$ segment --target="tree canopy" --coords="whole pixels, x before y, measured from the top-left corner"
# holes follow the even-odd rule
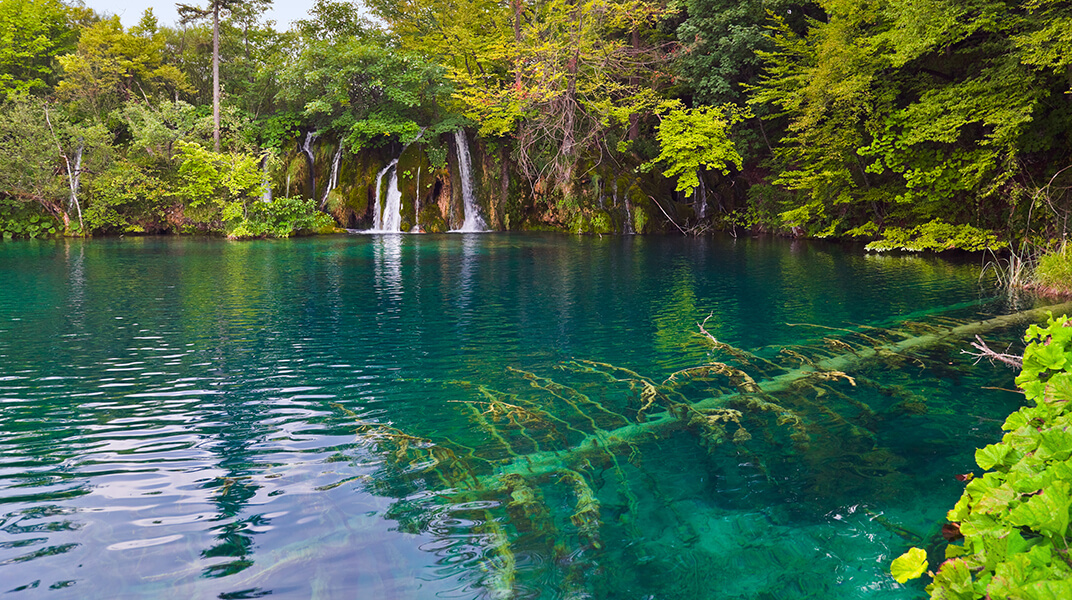
[[[255,161],[272,187],[292,193],[291,179],[315,180],[315,169],[339,171],[343,153],[362,163],[362,188],[399,150],[419,141],[441,193],[450,193],[451,132],[462,127],[477,135],[480,169],[496,168],[502,183],[495,210],[558,225],[590,220],[623,231],[655,225],[748,226],[798,235],[878,238],[874,248],[957,245],[995,235],[1004,243],[1032,233],[1063,234],[1072,215],[1072,34],[1072,8],[1057,0],[983,0],[975,2],[884,0],[753,1],[695,0],[673,3],[656,0],[403,0],[317,0],[307,17],[283,32],[264,19],[265,0],[212,0],[202,5],[180,5],[181,23],[161,25],[150,11],[128,29],[117,18],[57,1],[0,0],[0,88],[10,114],[50,109],[77,128],[103,128],[93,153],[115,157],[104,170],[76,169],[90,206],[117,181],[154,179],[153,190],[171,190],[181,179],[184,144],[197,144],[224,159],[237,152]],[[153,192],[160,221],[146,230],[172,230],[198,213],[181,194]],[[9,202],[26,196],[13,186],[0,192]],[[122,178],[117,170],[132,169],[141,175]]]

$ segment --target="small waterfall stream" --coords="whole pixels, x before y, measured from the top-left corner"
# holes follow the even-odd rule
[[[401,233],[401,213],[402,197],[399,185],[397,164],[410,145],[420,140],[426,128],[422,127],[415,138],[404,145],[398,157],[394,159],[383,169],[378,173],[376,181],[377,185],[374,203],[374,220],[372,229],[366,231],[370,233]],[[415,216],[418,212],[420,199],[419,169],[418,170],[418,196],[415,200]],[[386,191],[382,191],[383,177],[390,172]],[[419,225],[415,224],[414,231],[419,231]]]
[[[401,232],[401,193],[398,186],[398,180],[397,167],[398,159],[396,158],[389,163],[385,168],[378,173],[376,193],[374,204],[374,224],[370,232],[377,233],[396,233]],[[384,176],[390,174],[384,199],[382,187]]]
[[[268,166],[268,156],[266,153],[261,159],[260,164],[262,175],[262,202],[269,203],[273,201],[272,187],[272,183]],[[289,185],[289,174],[287,184]]]
[[[322,198],[319,206],[322,210],[327,204],[330,192],[338,186],[338,178],[343,150],[343,145],[340,140],[338,147],[334,156],[328,181],[324,189]]]
[[[301,150],[306,159],[308,171],[309,193],[311,197],[315,198],[316,181],[315,168],[315,157],[312,148],[312,144],[319,138],[319,133],[311,131],[307,131]]]
[[[625,215],[625,221],[623,225],[623,234],[635,234],[633,222],[632,205],[627,190],[624,197]],[[614,189],[615,199],[615,203],[617,206],[618,188],[617,181],[615,181]]]
[[[418,165],[416,181],[416,187],[417,191],[414,203],[414,208],[415,222],[411,230],[411,233],[424,233],[419,222],[421,206],[421,187],[420,183],[421,175],[421,167]]]
[[[474,181],[471,168],[471,158],[467,139],[464,130],[460,128],[454,131],[454,137],[458,158],[460,179],[464,211],[464,220],[462,225],[456,232],[483,232],[488,230],[486,224],[480,215],[475,199],[474,190]]]
[[[694,192],[694,209],[698,218],[703,220],[706,216],[707,192],[702,171],[698,171],[697,173],[699,180],[698,185]]]

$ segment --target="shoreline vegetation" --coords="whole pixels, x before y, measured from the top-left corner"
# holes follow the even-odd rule
[[[976,598],[1066,598],[1072,595],[1072,563],[1069,558],[1072,463],[1072,433],[1068,432],[1072,415],[1068,409],[1072,394],[1072,323],[1066,315],[1056,318],[1051,313],[1045,326],[1030,325],[1024,338],[1027,343],[1016,382],[1030,403],[1010,415],[1001,427],[1006,432],[1001,441],[976,450],[976,465],[986,473],[957,475],[966,484],[964,493],[950,512],[941,533],[948,543],[944,548],[913,548],[893,561],[890,572],[900,584],[927,574],[932,582],[925,588],[931,598],[972,600]],[[1008,355],[983,354],[979,356],[1005,360]]]
[[[1071,257],[1065,242],[1072,209],[1072,45],[1072,9],[1057,0],[991,0],[978,4],[837,1],[622,0],[513,2],[415,0],[404,7],[381,0],[317,0],[305,18],[280,32],[263,16],[270,0],[214,0],[182,8],[180,23],[161,24],[149,10],[131,27],[78,1],[0,0],[0,237],[11,238],[129,234],[213,234],[239,239],[356,229],[411,232],[553,230],[592,234],[744,232],[866,242],[869,251],[988,251],[1010,285],[1067,295]]]

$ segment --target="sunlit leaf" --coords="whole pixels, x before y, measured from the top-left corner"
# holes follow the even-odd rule
[[[891,568],[891,573],[897,583],[904,583],[911,579],[919,578],[926,571],[928,564],[925,550],[913,547],[897,558],[892,561]]]

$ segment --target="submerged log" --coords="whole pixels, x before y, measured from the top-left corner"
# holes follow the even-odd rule
[[[820,377],[825,373],[843,372],[884,354],[901,354],[911,350],[932,346],[953,339],[968,338],[995,330],[1044,319],[1051,312],[1056,314],[1072,312],[1072,301],[959,325],[946,330],[918,335],[893,343],[858,349],[796,368],[779,375],[756,382],[754,391],[743,391],[701,400],[688,406],[690,413],[727,408],[731,401],[764,396],[789,390],[792,385],[809,378]],[[678,411],[668,410],[661,413],[651,414],[642,422],[628,424],[612,430],[595,430],[569,450],[534,452],[513,457],[497,468],[495,477],[514,474],[526,475],[544,475],[560,471],[566,466],[604,457],[609,453],[629,450],[639,443],[656,439],[678,429],[686,428],[690,422]]]

